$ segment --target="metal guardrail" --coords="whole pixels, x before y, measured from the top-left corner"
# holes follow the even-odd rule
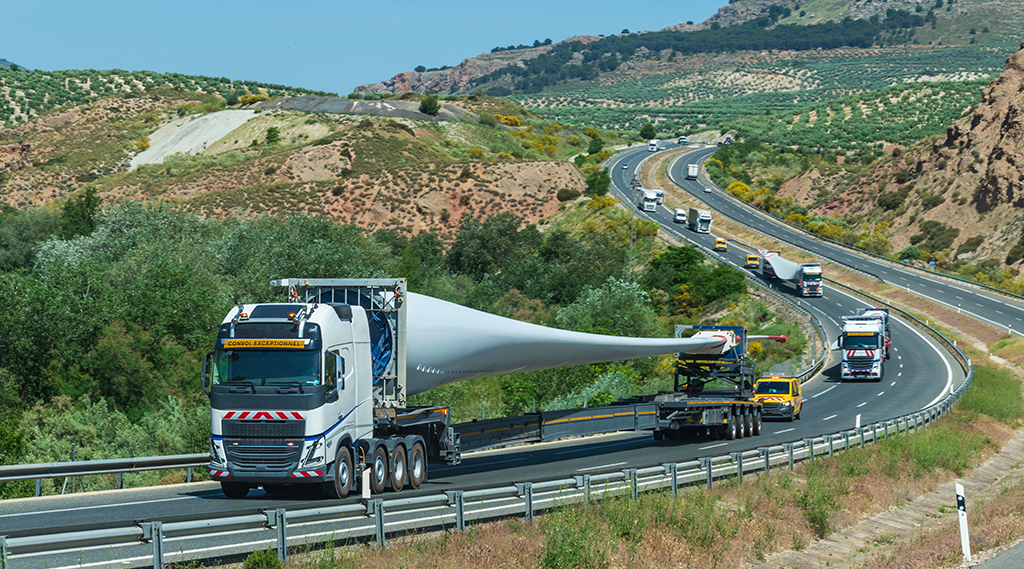
[[[469,522],[521,514],[530,521],[536,512],[610,496],[629,495],[635,501],[640,493],[668,488],[675,496],[681,487],[701,485],[711,488],[717,480],[736,478],[740,483],[747,474],[767,471],[774,467],[793,468],[796,462],[834,455],[837,451],[873,443],[898,433],[919,430],[949,413],[974,376],[968,359],[968,381],[942,401],[922,411],[854,429],[773,446],[688,461],[552,480],[506,484],[498,487],[404,498],[373,499],[358,503],[293,510],[269,509],[256,514],[236,515],[177,522],[152,521],[123,527],[70,533],[20,537],[0,537],[0,568],[7,569],[16,560],[73,551],[83,561],[85,552],[106,549],[104,563],[131,565],[152,560],[152,566],[162,568],[169,558],[175,562],[184,562],[202,557],[184,549],[187,543],[208,540],[215,535],[249,535],[251,539],[234,547],[242,552],[259,550],[269,543],[282,561],[288,557],[289,547],[307,546],[314,542],[374,540],[379,547],[385,547],[388,534],[414,529],[453,528],[463,531]],[[164,546],[166,541],[176,542],[173,552]]]

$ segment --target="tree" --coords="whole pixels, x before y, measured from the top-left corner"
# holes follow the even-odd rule
[[[419,107],[419,111],[425,114],[432,115],[437,115],[437,114],[441,108],[441,106],[436,95],[431,94],[423,97]]]
[[[79,235],[87,235],[93,232],[97,226],[94,217],[103,200],[96,196],[96,190],[93,186],[85,190],[83,194],[70,197],[65,203],[60,216],[59,227],[59,233],[62,239],[70,239]]]
[[[608,193],[611,181],[610,176],[606,169],[597,169],[586,175],[585,180],[588,194],[592,196],[602,196]]]
[[[414,69],[415,72],[422,73],[426,71],[426,67],[422,65],[418,65],[420,66],[416,66]]]
[[[593,155],[598,153],[604,148],[604,143],[602,139],[598,138],[595,138],[590,141],[588,148],[588,154]]]
[[[266,134],[266,140],[267,144],[276,144],[280,142],[280,131],[278,127],[268,127]]]
[[[656,138],[657,134],[654,125],[651,123],[645,123],[642,127],[640,131],[639,136],[644,139],[649,140]]]

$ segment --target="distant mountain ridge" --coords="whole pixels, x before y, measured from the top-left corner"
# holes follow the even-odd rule
[[[17,64],[14,64],[14,63],[2,58],[0,58],[0,67],[10,67]]]
[[[419,72],[405,72],[383,82],[357,86],[354,93],[374,93],[463,94],[477,90],[497,96],[520,93],[557,92],[569,87],[576,89],[603,85],[621,80],[613,74],[622,64],[633,65],[658,59],[671,64],[686,53],[701,53],[700,47],[679,49],[679,45],[701,41],[707,44],[706,53],[788,49],[807,50],[849,46],[916,44],[924,46],[944,46],[991,41],[1002,34],[1017,33],[1006,26],[1024,16],[1024,8],[1015,3],[1002,0],[885,0],[861,3],[856,0],[740,0],[726,5],[705,21],[697,24],[681,23],[661,30],[611,36],[577,36],[546,46],[508,51],[502,59],[491,53],[468,58],[452,68]],[[797,37],[804,35],[813,36],[812,28],[840,24],[834,28],[822,28],[823,35],[838,35],[839,44],[832,45],[823,40],[805,46],[769,41],[708,40],[709,36],[769,34],[774,30]],[[538,68],[559,77],[558,82],[522,80],[536,73],[526,68]],[[872,23],[876,28],[863,30],[871,35],[867,45],[864,37],[846,33],[851,21],[861,28]],[[611,49],[603,48],[596,53],[583,46],[594,41],[618,44]],[[787,26],[809,26],[808,34],[788,32]],[[680,35],[670,42],[663,41],[666,34]],[[580,46],[566,49],[576,41],[582,41]],[[581,72],[587,67],[595,69],[588,73]],[[646,44],[657,39],[658,46]]]

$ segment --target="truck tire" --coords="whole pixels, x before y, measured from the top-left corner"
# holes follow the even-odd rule
[[[338,449],[335,464],[335,475],[333,481],[324,484],[324,492],[329,498],[336,499],[342,499],[347,497],[351,490],[353,479],[353,463],[351,451],[348,446],[340,446]]]
[[[746,425],[745,416],[737,414],[733,416],[736,422],[736,440],[743,439],[746,431],[745,426]]]
[[[246,497],[250,489],[250,485],[246,483],[221,481],[221,484],[224,495],[229,498],[242,498]]]
[[[753,432],[753,417],[751,413],[744,414],[744,437],[752,437],[754,433]]]
[[[760,411],[755,411],[753,418],[753,436],[760,436],[762,429],[762,419]]]
[[[655,441],[659,441],[663,440],[664,436],[664,435],[663,431],[656,429],[654,430],[653,431],[653,438]]]
[[[736,417],[730,417],[728,423],[724,427],[725,430],[724,435],[725,440],[735,440],[737,437],[737,433],[738,429],[737,426]]]
[[[387,452],[385,447],[380,445],[375,448],[370,466],[369,479],[371,494],[380,494],[384,492],[389,475]]]
[[[427,463],[425,458],[423,446],[421,442],[416,442],[413,446],[408,456],[409,482],[410,489],[418,489],[427,476]]]
[[[407,457],[404,445],[396,445],[391,458],[391,470],[390,481],[393,492],[399,492],[404,488],[407,472],[407,465],[406,461]]]

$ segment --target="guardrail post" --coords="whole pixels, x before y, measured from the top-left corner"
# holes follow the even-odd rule
[[[193,480],[193,467],[188,467],[187,472],[187,477],[186,482],[190,484]]]
[[[284,562],[287,558],[287,538],[286,515],[286,510],[282,508],[277,508],[279,509],[263,511],[267,518],[268,525],[274,526],[276,538],[276,547],[278,555],[280,561]]]
[[[384,549],[386,545],[385,539],[384,522],[384,508],[382,499],[371,499],[366,502],[366,514],[374,516],[375,528],[375,540],[379,549]]]
[[[116,475],[116,485],[117,489],[123,489],[123,481],[124,473],[119,471]]]
[[[671,492],[673,497],[678,496],[678,463],[671,463],[664,465],[666,472],[670,477]]]
[[[584,475],[579,475],[575,476],[576,484],[577,488],[583,487],[584,503],[589,504],[590,502],[590,491],[591,475],[586,474]]]
[[[712,463],[711,459],[707,458],[701,458],[700,460],[702,469],[703,467],[706,471],[706,487],[710,490],[713,486],[713,482]]]
[[[828,456],[833,458],[834,454],[834,435],[827,435],[825,438],[828,444]]]
[[[887,420],[884,425],[883,430],[883,438],[888,439],[889,435],[889,428],[891,421],[892,420]]]
[[[9,553],[6,538],[6,536],[0,536],[0,569],[7,569],[7,562]]]
[[[730,457],[737,467],[738,482],[743,483],[743,457],[742,453],[730,453]]]
[[[631,490],[631,501],[637,501],[639,496],[637,469],[628,469],[623,471],[626,478],[630,484]]]
[[[516,485],[518,494],[524,497],[524,509],[525,519],[528,523],[532,521],[534,512],[532,500],[533,496],[532,489],[532,482],[527,482],[525,483],[517,483]]]
[[[844,438],[844,450],[849,452],[850,448],[850,432],[846,430],[843,434]]]
[[[459,531],[465,531],[465,523],[464,500],[463,491],[460,490],[456,491],[451,491],[447,492],[450,504],[454,503],[456,514],[456,529]]]
[[[785,443],[782,445],[784,450],[788,455],[788,465],[791,472],[794,468],[794,447],[793,443]]]
[[[871,426],[872,436],[872,444],[877,444],[878,436],[878,424],[876,423]]]
[[[865,445],[865,439],[864,435],[865,429],[864,427],[858,427],[856,430],[857,433],[859,438],[859,446],[863,448]]]
[[[41,496],[42,490],[42,479],[36,479],[35,497],[37,497]]]
[[[141,524],[143,535],[143,540],[150,540],[153,547],[153,569],[164,569],[162,534],[162,522],[155,521]]]
[[[813,442],[814,442],[812,438],[803,439],[803,441],[809,450],[809,459],[812,463],[815,457],[814,448]]]
[[[770,468],[770,449],[767,447],[761,447],[757,449],[763,461],[764,471],[765,473],[769,472]]]

